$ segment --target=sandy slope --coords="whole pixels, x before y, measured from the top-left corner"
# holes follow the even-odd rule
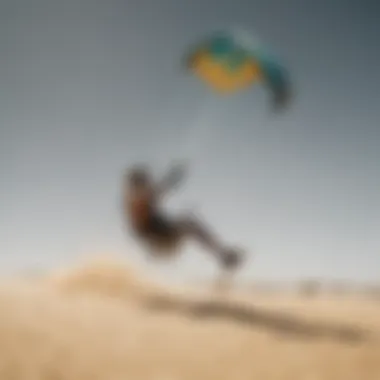
[[[294,298],[236,295],[228,300],[221,300],[209,295],[190,294],[179,290],[168,292],[150,284],[128,268],[115,261],[101,261],[35,281],[7,281],[0,288],[0,380],[96,380],[100,379],[163,380],[185,379],[190,380],[254,380],[278,379],[301,380],[380,380],[380,347],[376,335],[380,330],[380,306],[363,300],[329,300],[307,301]]]

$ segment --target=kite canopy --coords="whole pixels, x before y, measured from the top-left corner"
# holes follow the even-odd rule
[[[270,90],[272,94],[273,104],[275,108],[281,108],[288,104],[290,93],[288,74],[283,66],[275,59],[266,54],[262,48],[253,46],[253,44],[247,43],[246,39],[231,33],[218,33],[203,41],[196,45],[186,56],[186,67],[211,88],[221,94],[231,94],[247,88],[257,83],[265,84]]]

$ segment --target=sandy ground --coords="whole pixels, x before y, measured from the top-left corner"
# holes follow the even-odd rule
[[[380,380],[380,302],[348,297],[342,298],[303,299],[295,296],[236,293],[225,296],[179,289],[166,289],[149,283],[122,262],[103,260],[85,264],[75,269],[32,280],[4,280],[0,288],[0,380],[7,380],[178,380],[268,380],[272,379],[301,380]]]

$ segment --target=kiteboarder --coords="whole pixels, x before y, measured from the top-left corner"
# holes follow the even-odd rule
[[[188,238],[197,241],[211,254],[215,257],[222,267],[226,269],[233,269],[238,267],[243,257],[242,252],[238,249],[225,246],[203,222],[194,216],[186,215],[176,218],[170,217],[160,209],[161,202],[168,192],[176,188],[183,178],[185,173],[185,166],[176,164],[160,181],[155,182],[148,168],[141,165],[128,169],[124,177],[123,192],[123,213],[136,237],[149,248],[150,253],[161,257],[176,253],[181,243]]]

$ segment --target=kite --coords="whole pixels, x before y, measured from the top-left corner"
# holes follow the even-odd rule
[[[218,33],[205,40],[202,41],[194,47],[186,54],[185,61],[186,68],[193,73],[201,80],[218,93],[223,94],[232,94],[246,89],[253,85],[260,84],[267,86],[272,94],[273,105],[276,109],[283,108],[288,104],[290,97],[290,86],[288,73],[279,60],[271,56],[261,47],[255,46],[240,35],[231,33]]]

